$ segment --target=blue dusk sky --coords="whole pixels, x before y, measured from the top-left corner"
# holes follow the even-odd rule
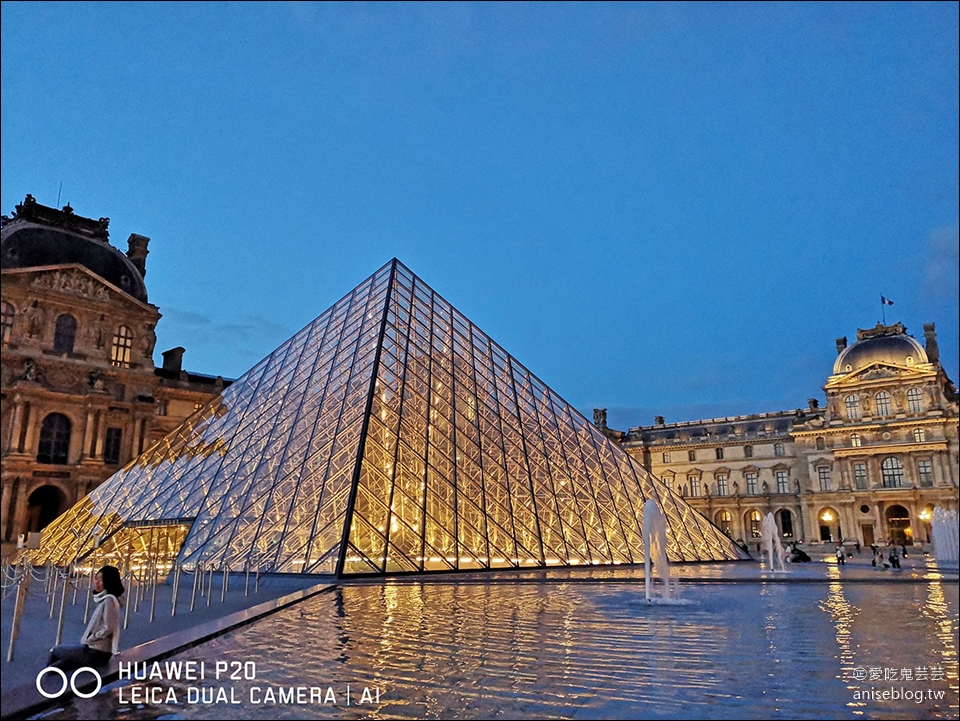
[[[921,339],[923,322],[936,322],[944,366],[958,380],[958,3],[745,4],[56,3],[2,3],[2,211],[9,215],[28,192],[48,206],[69,203],[81,216],[111,218],[111,241],[123,249],[132,231],[151,237],[146,277],[150,299],[162,311],[156,352],[183,344],[187,369],[235,378],[395,256],[584,414],[606,406],[612,428],[647,425],[659,414],[672,421],[804,407],[808,397],[819,397],[836,355],[835,340],[881,320],[881,294],[893,300],[885,315]]]

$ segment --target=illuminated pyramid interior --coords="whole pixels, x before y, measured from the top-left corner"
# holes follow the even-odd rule
[[[723,534],[653,476],[398,261],[394,259],[267,357],[177,429],[91,493],[45,530],[36,561],[69,562],[89,555],[173,559],[185,565],[288,573],[383,574],[639,563],[643,560],[640,513],[647,497],[657,499],[668,522],[668,554],[671,561],[736,559],[745,555]]]

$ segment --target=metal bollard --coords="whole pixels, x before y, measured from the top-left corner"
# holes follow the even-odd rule
[[[64,581],[61,596],[56,635],[55,637],[54,646],[60,645],[62,639],[62,635],[64,622],[66,601],[70,584],[70,568],[68,565],[67,570],[67,575]]]
[[[190,611],[192,612],[195,607],[195,601],[196,597],[201,574],[202,574],[202,566],[201,562],[197,562],[195,566],[193,588],[191,596]]]
[[[245,582],[244,595],[246,598],[249,594],[249,590],[250,570],[249,561],[245,565]]]
[[[155,613],[158,579],[159,569],[156,561],[153,561],[153,567],[151,596],[151,600],[149,622],[152,623],[155,617]]]
[[[50,609],[48,618],[53,619],[54,611],[56,604],[56,599],[59,576],[60,576],[59,572],[56,568],[52,567],[53,573],[53,579],[52,588],[49,594],[50,600]]]
[[[229,578],[229,566],[225,564],[223,569],[222,576],[222,585],[220,602],[223,603],[224,602],[226,593],[228,588]]]
[[[124,618],[123,629],[127,629],[129,624],[130,605],[133,605],[129,602],[125,604]],[[130,585],[133,579],[132,568],[128,566],[127,575],[127,583],[126,587],[130,589]]]
[[[172,593],[172,599],[171,616],[175,616],[178,597],[179,586],[181,573],[181,566],[177,564],[174,569],[174,577]]]
[[[11,662],[14,657],[14,651],[18,635],[28,589],[27,587],[31,579],[31,569],[25,563],[22,568],[21,577],[17,580],[18,586],[14,609],[13,618],[6,661]]]
[[[92,585],[94,574],[92,567],[88,576],[87,589],[83,619],[83,623],[86,624],[89,619],[89,611],[92,592]]]
[[[259,593],[260,577],[260,570],[258,565],[256,570],[255,581],[255,587],[254,592],[255,594]]]
[[[209,574],[207,580],[207,594],[206,605],[209,607],[211,603],[212,596],[213,584],[214,569],[212,563],[209,569]]]

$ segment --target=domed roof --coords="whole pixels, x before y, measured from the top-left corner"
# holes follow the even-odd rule
[[[0,268],[6,270],[72,264],[79,264],[140,301],[147,302],[147,293],[142,274],[126,255],[109,243],[107,230],[109,218],[94,220],[75,215],[69,205],[60,210],[41,205],[28,195],[23,203],[18,205],[13,219],[5,217],[0,244]]]
[[[917,340],[907,334],[901,323],[891,326],[884,326],[880,323],[875,329],[858,331],[858,340],[839,354],[835,362],[833,371],[834,375],[853,372],[879,362],[902,366],[911,366],[929,362],[925,350]]]
[[[69,264],[80,264],[138,300],[147,302],[147,293],[145,283],[138,270],[124,254],[107,242],[89,239],[54,229],[28,225],[22,228],[12,229],[9,234],[4,233],[0,255],[0,266],[3,270]]]

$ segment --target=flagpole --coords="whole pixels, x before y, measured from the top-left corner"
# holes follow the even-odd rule
[[[884,302],[884,298],[882,295],[881,297],[882,320],[884,326],[886,325],[885,316],[885,307],[886,303]]]

